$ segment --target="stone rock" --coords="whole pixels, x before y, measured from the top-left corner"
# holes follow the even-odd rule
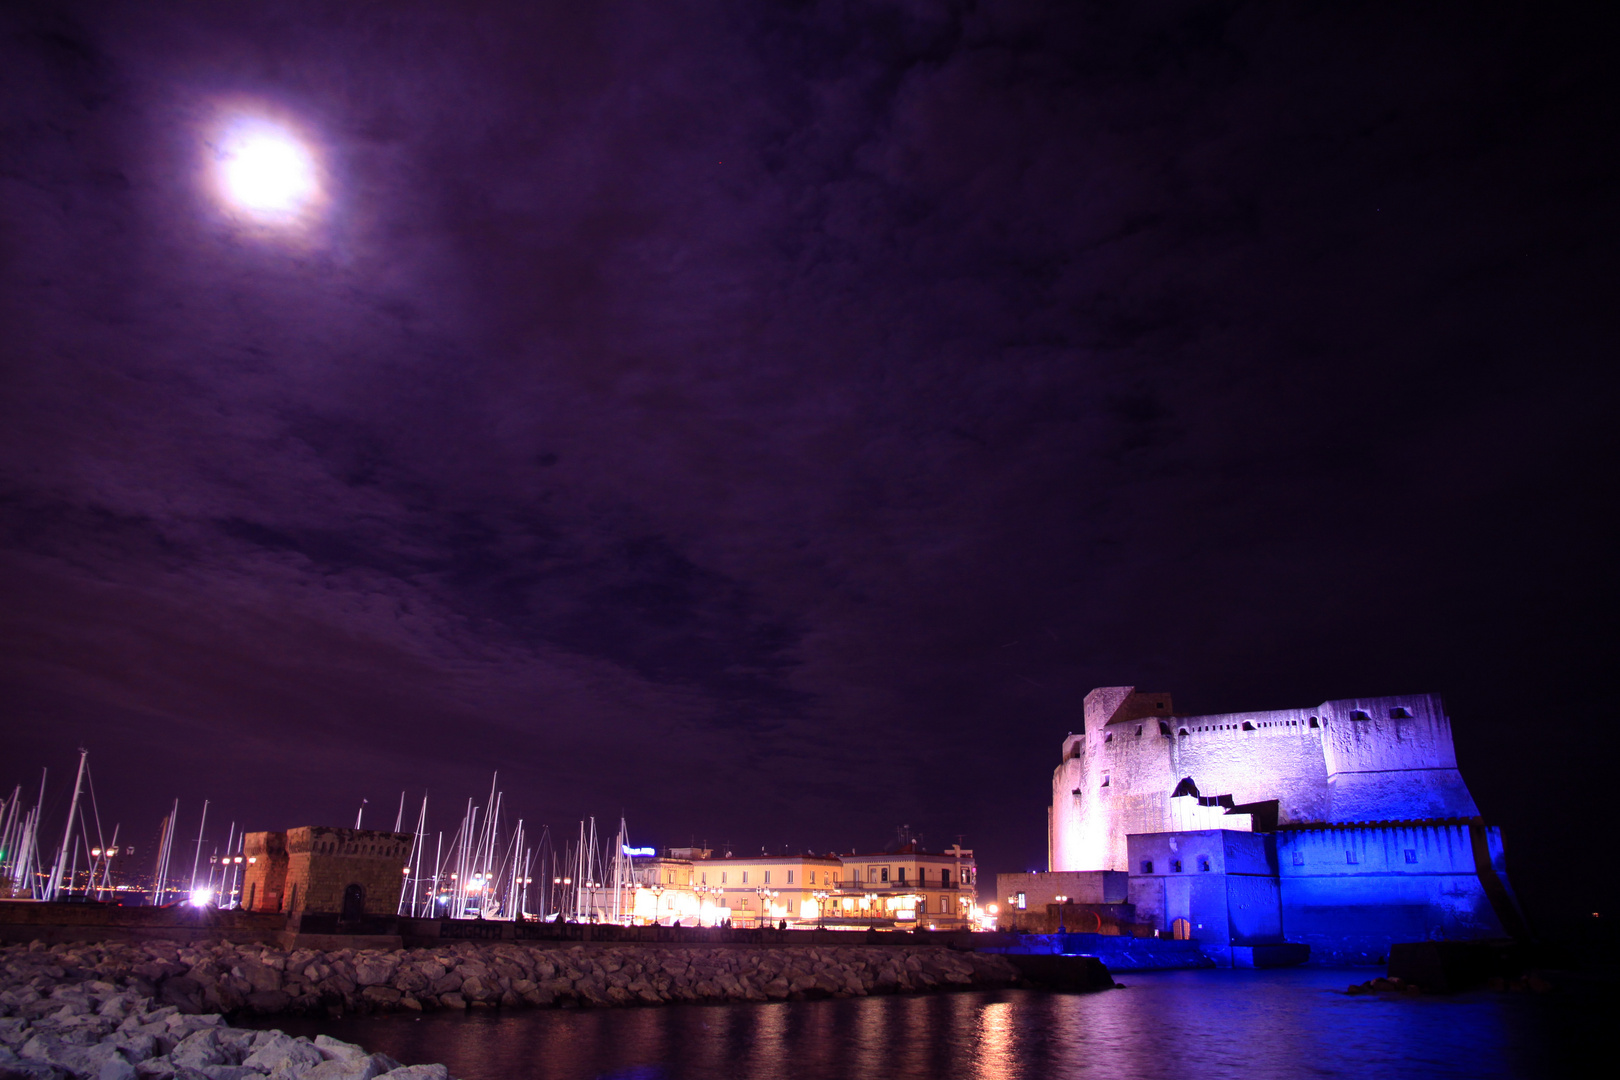
[[[137,1080],[138,1074],[134,1066],[120,1054],[113,1054],[105,1061],[96,1075],[96,1080]]]
[[[68,1074],[56,1066],[42,1062],[20,1062],[0,1063],[0,1080],[65,1080]]]
[[[424,1065],[403,1066],[382,1074],[389,1080],[449,1080],[448,1067],[442,1064],[426,1064]]]
[[[259,1046],[241,1063],[250,1069],[271,1076],[279,1074],[300,1074],[325,1060],[320,1050],[307,1042],[291,1038],[280,1032],[273,1032],[274,1038]]]
[[[186,1036],[168,1055],[175,1065],[182,1065],[200,1070],[207,1066],[230,1064],[238,1064],[241,1059],[221,1043],[217,1029],[210,1027]]]
[[[367,1052],[358,1045],[333,1038],[324,1034],[318,1034],[313,1041],[313,1045],[318,1049],[326,1060],[357,1062],[367,1058]]]
[[[354,982],[361,987],[386,984],[393,976],[396,964],[383,957],[366,957],[357,960],[354,966],[355,970]]]
[[[237,1065],[215,1065],[206,1067],[199,1070],[210,1080],[261,1080],[265,1075],[245,1066]]]

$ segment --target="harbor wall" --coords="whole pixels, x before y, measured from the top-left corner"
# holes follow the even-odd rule
[[[593,944],[660,945],[691,947],[897,947],[932,946],[968,951],[1015,940],[1015,934],[961,930],[849,930],[717,928],[654,926],[627,927],[607,924],[430,919],[379,917],[364,919],[366,933],[352,933],[336,916],[312,913],[290,918],[280,914],[173,906],[156,908],[87,903],[53,903],[0,901],[0,943],[42,941],[46,943],[151,940],[260,942],[285,947],[303,946],[324,948],[427,947],[456,942],[519,942],[541,948]]]
[[[460,942],[422,949],[283,949],[256,943],[133,942],[13,945],[0,948],[0,1009],[17,1015],[48,1014],[56,987],[88,979],[193,1014],[318,1014],[540,1007],[602,1007],[687,1001],[764,1001],[1006,986],[1018,982],[1018,972],[1005,957],[936,947],[716,948],[577,944],[563,950],[516,943]]]

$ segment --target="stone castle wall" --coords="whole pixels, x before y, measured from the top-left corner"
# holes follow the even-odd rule
[[[1085,731],[1064,739],[1064,758],[1054,773],[1049,822],[1049,869],[1054,870],[1128,870],[1126,835],[1174,831],[1170,798],[1181,778],[1192,777],[1203,795],[1230,795],[1237,804],[1277,800],[1281,824],[1468,818],[1479,813],[1456,767],[1449,721],[1437,694],[1332,701],[1310,708],[1186,716],[1167,711],[1168,696],[1114,686],[1087,694]]]
[[[291,915],[306,913],[343,913],[346,891],[357,885],[362,893],[362,914],[369,916],[392,915],[397,911],[412,834],[328,827],[301,827],[284,832],[247,833],[243,841],[250,860],[243,887],[244,905],[257,912],[281,911]]]

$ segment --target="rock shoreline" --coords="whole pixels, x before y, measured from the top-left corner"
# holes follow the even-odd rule
[[[319,1034],[313,1041],[279,1032],[229,1028],[218,1014],[186,1015],[174,1006],[156,1006],[151,1000],[101,979],[62,982],[51,987],[51,993],[25,1004],[20,1015],[0,1017],[0,1080],[231,1080],[450,1080],[443,1064],[406,1066],[384,1054],[368,1054],[363,1048]]]
[[[762,1001],[1010,985],[1019,975],[1006,958],[937,948],[726,948],[599,946],[546,949],[509,944],[457,943],[435,948],[388,950],[281,950],[258,944],[152,942],[15,946],[0,947],[0,1080],[401,1080],[450,1080],[445,1065],[406,1065],[321,1034],[312,1041],[283,1033],[229,1027],[222,1014],[324,1014],[494,1007],[605,1007],[685,1001]]]
[[[0,947],[0,1014],[28,1016],[63,985],[93,981],[186,1014],[324,1015],[342,1012],[383,1012],[502,1007],[603,1007],[688,1001],[755,1001],[878,994],[1010,985],[1019,981],[1018,971],[1004,957],[932,947],[853,947],[707,948],[678,946],[578,945],[567,948],[542,948],[510,943],[455,942],[432,948],[394,949],[283,950],[257,943],[145,941]]]

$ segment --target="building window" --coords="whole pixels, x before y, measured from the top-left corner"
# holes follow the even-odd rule
[[[948,869],[941,869],[941,888],[950,888],[950,877],[951,871]]]
[[[1352,710],[1348,717],[1353,721],[1370,721],[1370,716],[1366,711],[1360,710]]]
[[[1412,718],[1412,713],[1407,709],[1403,707],[1394,707],[1389,710],[1389,715],[1391,719],[1407,719]]]
[[[1412,849],[1406,849],[1404,852],[1404,861],[1408,864],[1415,864],[1417,861],[1417,852]]]
[[[742,871],[741,883],[745,885],[748,884],[749,878],[749,871]]]
[[[902,866],[897,869],[898,877],[898,883],[902,885],[906,884],[907,878],[907,867]]]
[[[1203,855],[1197,857],[1198,868],[1200,872],[1208,872],[1211,868],[1210,857]]]
[[[1346,858],[1346,863],[1350,865],[1355,865],[1359,862],[1355,850],[1348,850],[1345,852]]]
[[[788,870],[786,873],[786,884],[792,885],[794,882],[794,871]]]
[[[1146,875],[1150,875],[1154,873],[1154,865],[1152,860],[1142,860],[1140,867],[1141,874]]]
[[[700,875],[700,884],[706,885],[707,883],[706,872],[702,872]]]
[[[767,885],[771,883],[771,871],[767,869],[763,873],[763,882]]]
[[[1311,728],[1319,728],[1319,723],[1318,718],[1314,716],[1308,718],[1308,726]]]
[[[1189,731],[1185,728],[1181,728],[1179,731],[1179,736],[1184,737],[1189,736]]]
[[[1180,859],[1173,859],[1171,862],[1171,873],[1182,873],[1182,865]]]
[[[1025,910],[1027,906],[1027,897],[1025,892],[1020,891],[1016,893],[1015,898],[1016,907],[1020,910]]]
[[[676,884],[675,878],[676,876],[674,871],[669,871],[667,874],[667,884],[672,885]]]
[[[727,880],[727,873],[722,871],[720,880],[722,885],[726,884]]]
[[[882,867],[880,872],[881,876],[881,883],[889,883],[889,867]]]
[[[1241,726],[1242,731],[1252,731],[1256,730],[1254,724],[1249,721],[1244,721]]]
[[[1143,725],[1137,725],[1134,733],[1135,737],[1140,737],[1143,732]]]
[[[950,914],[951,910],[949,897],[945,896],[940,896],[939,908],[940,914]]]

